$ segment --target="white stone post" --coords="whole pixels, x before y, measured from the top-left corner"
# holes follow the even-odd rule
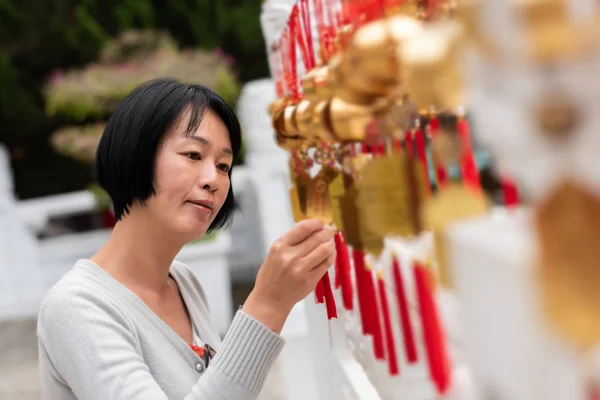
[[[5,147],[0,144],[0,277],[0,316],[16,316],[36,310],[37,305],[28,293],[34,293],[41,280],[35,269],[38,262],[36,240],[18,216],[12,176],[9,154]]]

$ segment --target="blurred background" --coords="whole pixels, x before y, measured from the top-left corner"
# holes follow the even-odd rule
[[[14,178],[15,190],[19,198],[24,199],[81,190],[94,184],[94,179],[90,165],[96,141],[102,130],[102,125],[117,103],[137,84],[154,76],[170,75],[210,86],[235,105],[240,88],[246,82],[269,75],[259,18],[261,0],[123,0],[2,0],[0,4],[0,140],[9,150]]]

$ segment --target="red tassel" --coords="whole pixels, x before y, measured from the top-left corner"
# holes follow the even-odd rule
[[[378,285],[380,301],[383,314],[385,334],[387,353],[388,368],[390,375],[395,376],[399,374],[399,369],[394,338],[388,301],[383,273],[379,270],[378,277]]]
[[[317,304],[321,304],[325,302],[325,295],[322,282],[320,279],[315,288],[315,300]]]
[[[324,298],[326,306],[328,319],[330,320],[338,317],[336,304],[332,289],[328,271],[327,271],[321,279],[321,281],[324,293]]]
[[[410,364],[418,362],[418,355],[414,336],[414,332],[409,310],[407,298],[402,274],[399,263],[396,257],[394,257],[392,266],[393,268],[393,275],[395,286],[403,336],[405,351],[407,356],[407,360]]]
[[[341,232],[338,232],[334,237],[337,255],[336,260],[339,270],[339,283],[341,287],[343,305],[346,310],[353,310],[353,286],[351,274],[351,266],[347,247],[345,243]]]
[[[368,314],[367,301],[368,293],[366,292],[365,283],[366,280],[364,276],[366,271],[365,270],[364,255],[360,250],[354,249],[352,252],[354,263],[355,281],[357,286],[357,290],[359,307],[359,313],[360,313],[363,335],[371,334],[370,320]]]
[[[412,136],[411,131],[406,131],[405,139],[406,149],[407,155],[410,157],[414,157],[414,144]]]
[[[446,168],[443,164],[436,162],[435,164],[436,178],[438,187],[443,187],[447,184],[448,180],[448,173]],[[440,123],[438,117],[431,117],[429,124],[429,130],[431,135],[435,141],[435,136],[439,134],[440,128]]]
[[[377,301],[377,293],[375,289],[375,284],[372,271],[370,269],[365,271],[364,277],[366,282],[368,307],[368,315],[371,320],[370,323],[372,329],[371,333],[373,337],[373,347],[375,358],[379,360],[385,360],[385,349],[382,329]]]
[[[433,135],[437,134],[439,132],[440,126],[440,122],[438,118],[434,116],[430,118],[429,123],[430,133]]]
[[[472,188],[479,190],[481,188],[478,170],[471,144],[470,131],[469,126],[467,121],[461,118],[457,124],[457,132],[462,148],[462,153],[460,163],[461,173],[464,184]]]
[[[449,358],[447,351],[444,332],[440,321],[432,291],[433,278],[429,270],[415,262],[414,267],[415,281],[425,342],[425,346],[428,358],[428,364],[431,378],[439,394],[443,394],[449,389],[451,372]]]
[[[520,203],[519,191],[515,183],[511,180],[504,178],[501,183],[502,187],[503,195],[504,199],[504,203],[507,208],[513,208],[519,205]]]
[[[418,158],[421,163],[426,181],[427,184],[425,185],[426,189],[428,195],[431,195],[431,187],[430,182],[431,182],[430,178],[427,158],[426,153],[426,148],[424,135],[422,130],[418,129],[415,133],[415,141],[417,153]]]

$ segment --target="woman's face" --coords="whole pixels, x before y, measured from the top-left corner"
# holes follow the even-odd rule
[[[230,185],[229,171],[232,167],[233,157],[228,129],[217,114],[208,108],[201,123],[194,135],[185,134],[191,113],[186,112],[172,131],[168,133],[157,155],[155,178],[157,194],[148,200],[146,210],[159,224],[160,228],[181,236],[185,242],[193,241],[204,235],[221,208],[227,196]]]

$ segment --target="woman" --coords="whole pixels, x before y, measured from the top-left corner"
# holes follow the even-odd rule
[[[163,79],[144,84],[127,97],[111,116],[97,150],[96,166],[98,182],[112,198],[117,223],[106,244],[90,260],[80,260],[46,295],[39,314],[38,335],[42,386],[45,400],[86,399],[113,400],[187,399],[210,400],[255,399],[260,392],[266,376],[283,345],[279,334],[292,307],[309,293],[334,260],[333,231],[314,219],[300,222],[274,243],[259,271],[254,289],[236,315],[222,343],[210,321],[208,306],[200,284],[186,266],[173,260],[184,245],[224,225],[231,219],[235,206],[231,182],[231,165],[241,145],[240,126],[233,112],[219,96],[204,87]]]

